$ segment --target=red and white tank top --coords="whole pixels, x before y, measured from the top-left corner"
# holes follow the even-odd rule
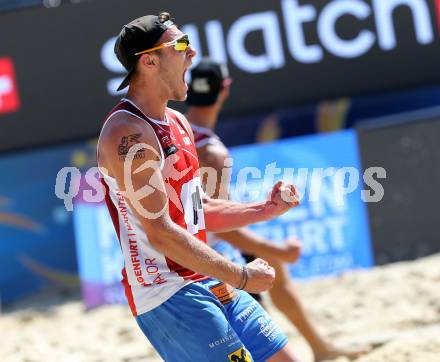
[[[102,173],[102,182],[106,191],[106,201],[120,244],[124,258],[123,278],[122,282],[125,288],[125,293],[132,312],[136,316],[146,312],[160,305],[187,284],[207,278],[180,265],[157,251],[151,244],[141,224],[119,189],[115,179]],[[143,113],[134,103],[127,99],[122,99],[120,103],[111,111],[106,120],[103,127],[112,116],[123,111],[141,119],[149,124],[153,129],[157,138],[161,155],[161,168],[167,190],[169,202],[169,213],[172,220],[180,226],[186,229],[202,242],[206,243],[205,223],[201,196],[202,190],[200,181],[199,164],[195,147],[184,125],[183,116],[169,108],[166,109],[166,121],[160,121],[148,118]],[[130,147],[131,139],[120,142],[126,147]]]
[[[194,142],[196,149],[202,148],[207,145],[220,145],[226,148],[220,139],[211,129],[193,124],[191,123],[190,125],[192,129],[194,137]],[[209,232],[207,234],[207,244],[211,247],[213,247],[222,240],[213,233]]]

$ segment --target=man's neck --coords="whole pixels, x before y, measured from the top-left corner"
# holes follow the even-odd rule
[[[147,116],[153,119],[158,120],[165,120],[165,112],[167,104],[167,100],[161,98],[160,94],[156,92],[151,93],[148,91],[150,88],[143,89],[139,88],[130,88],[125,98],[130,100]]]
[[[214,129],[218,119],[218,111],[215,106],[202,107],[198,107],[190,106],[186,112],[186,116],[189,122],[197,126],[204,127],[212,130]]]

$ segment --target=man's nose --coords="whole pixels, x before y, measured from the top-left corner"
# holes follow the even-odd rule
[[[187,55],[189,58],[193,58],[195,55],[196,57],[197,51],[190,45],[189,44],[187,51]]]

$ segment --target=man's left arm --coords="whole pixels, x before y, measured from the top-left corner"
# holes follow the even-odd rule
[[[205,195],[203,200],[204,204],[205,222],[207,230],[213,232],[225,232],[256,223],[270,220],[285,213],[285,212],[299,204],[297,193],[293,185],[286,185],[280,181],[273,188],[268,200],[258,203],[253,203],[245,204],[222,199],[214,199],[210,198]]]
[[[203,198],[204,208],[205,223],[207,231],[214,232],[225,232],[237,229],[252,224],[273,219],[299,204],[299,198],[293,185],[286,185],[280,180],[273,188],[269,200],[259,203],[246,204],[234,202],[229,200],[209,198],[205,193]],[[179,112],[173,110],[181,120],[193,143],[194,141],[194,135],[188,120]]]

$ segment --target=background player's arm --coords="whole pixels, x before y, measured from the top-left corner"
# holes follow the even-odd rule
[[[294,263],[300,257],[301,251],[301,244],[299,240],[293,237],[286,240],[280,244],[276,244],[273,242],[260,236],[251,230],[244,228],[239,229],[224,233],[215,233],[219,238],[228,242],[237,248],[248,254],[266,259],[270,261],[277,260],[288,263]]]
[[[115,178],[121,191],[127,190],[126,179],[124,179],[124,161],[118,153],[118,146],[123,138],[132,135],[139,135],[136,142],[150,145],[149,149],[142,151],[133,161],[129,171],[130,181],[134,190],[138,190],[147,185],[155,185],[148,190],[152,192],[137,201],[127,193],[126,199],[142,225],[151,243],[157,250],[178,263],[201,274],[216,278],[236,287],[240,284],[242,273],[242,268],[226,259],[196,238],[186,230],[174,223],[168,215],[168,201],[161,172],[159,168],[160,162],[159,150],[156,138],[151,127],[132,118],[128,120],[115,118],[110,125],[105,128],[100,145],[100,162],[108,171],[109,175]],[[257,263],[250,267],[249,280],[246,290],[252,291],[257,290],[262,291],[270,288],[274,278],[274,270],[270,268],[261,266]],[[149,167],[139,172],[133,172],[147,162],[151,163]],[[145,217],[146,210],[149,214],[160,213],[155,217]]]

